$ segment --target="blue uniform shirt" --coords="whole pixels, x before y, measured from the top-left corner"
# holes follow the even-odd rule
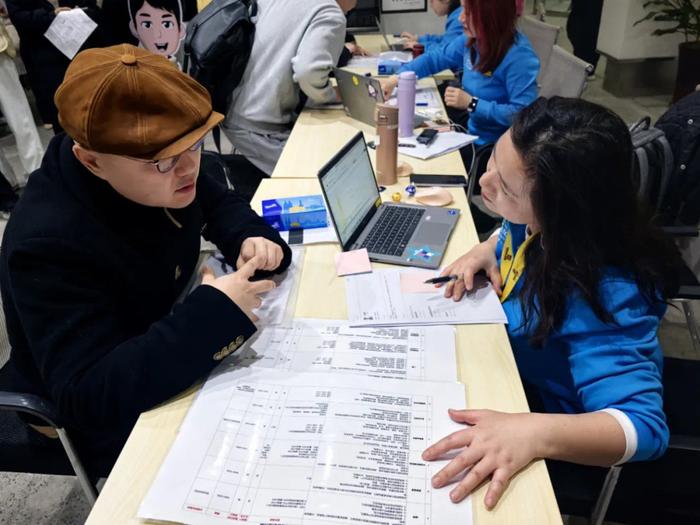
[[[523,282],[521,277],[512,293],[503,304],[509,323],[507,329],[521,377],[539,390],[546,410],[552,413],[585,413],[614,408],[629,418],[636,432],[636,449],[630,452],[632,460],[654,459],[663,454],[668,445],[669,433],[662,407],[662,375],[663,358],[657,337],[657,328],[665,310],[664,303],[649,304],[642,295],[633,278],[618,270],[610,269],[604,273],[599,289],[602,304],[612,315],[619,325],[606,324],[596,317],[588,302],[577,292],[571,293],[562,327],[549,337],[542,348],[533,348],[528,341],[536,322],[529,327],[523,326],[522,303],[518,296]],[[501,252],[507,231],[512,231],[513,251],[525,240],[525,226],[503,222],[496,252],[500,264]]]
[[[537,85],[536,81],[540,66],[539,61],[527,37],[518,32],[513,44],[495,70],[485,74],[474,70],[469,51],[466,46],[467,38],[464,33],[445,46],[427,52],[401,67],[399,71],[414,71],[419,78],[431,75],[446,69],[457,71],[463,68],[462,86],[465,91],[479,99],[476,109],[469,118],[468,128],[470,133],[480,137],[475,144],[480,145],[495,143],[502,134],[510,127],[513,116],[520,110],[532,103],[537,98]],[[478,62],[478,49],[476,58]]]
[[[447,17],[444,34],[438,35],[427,34],[419,37],[418,42],[424,45],[426,51],[446,45],[454,39],[464,34],[463,28],[459,18],[463,10],[464,9],[460,6],[449,14]]]

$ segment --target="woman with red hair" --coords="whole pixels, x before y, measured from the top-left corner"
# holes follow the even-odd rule
[[[468,111],[468,131],[479,136],[476,145],[492,144],[508,129],[515,114],[535,100],[537,96],[536,80],[540,66],[539,61],[527,38],[516,29],[516,3],[512,0],[461,0],[463,11],[460,17],[464,33],[444,47],[429,51],[403,66],[398,72],[414,71],[420,79],[446,69],[463,70],[461,88],[448,87],[445,92],[445,105]],[[392,76],[382,83],[386,94],[391,93],[398,82],[398,76]]]

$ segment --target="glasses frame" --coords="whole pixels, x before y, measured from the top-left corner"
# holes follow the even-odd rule
[[[183,152],[175,156],[157,160],[147,160],[130,157],[126,157],[132,160],[146,164],[150,164],[155,166],[157,171],[161,174],[165,174],[174,169],[181,157],[186,152]],[[195,152],[202,149],[204,144],[204,137],[186,150],[190,152]]]

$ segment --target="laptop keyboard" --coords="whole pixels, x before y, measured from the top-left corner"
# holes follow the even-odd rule
[[[400,256],[406,247],[408,242],[415,230],[425,210],[420,208],[411,208],[391,206],[386,208],[381,217],[373,227],[359,248],[367,248],[368,252],[373,253],[392,256]]]

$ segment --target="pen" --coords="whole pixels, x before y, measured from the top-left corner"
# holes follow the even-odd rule
[[[427,107],[428,105],[428,103],[426,102],[416,102],[415,104],[416,106],[420,106]]]
[[[398,147],[415,148],[416,146],[413,144],[404,143],[400,143],[399,142]]]
[[[435,284],[446,283],[455,280],[459,279],[459,275],[448,275],[450,276],[445,276],[437,277],[425,280],[423,284]]]

